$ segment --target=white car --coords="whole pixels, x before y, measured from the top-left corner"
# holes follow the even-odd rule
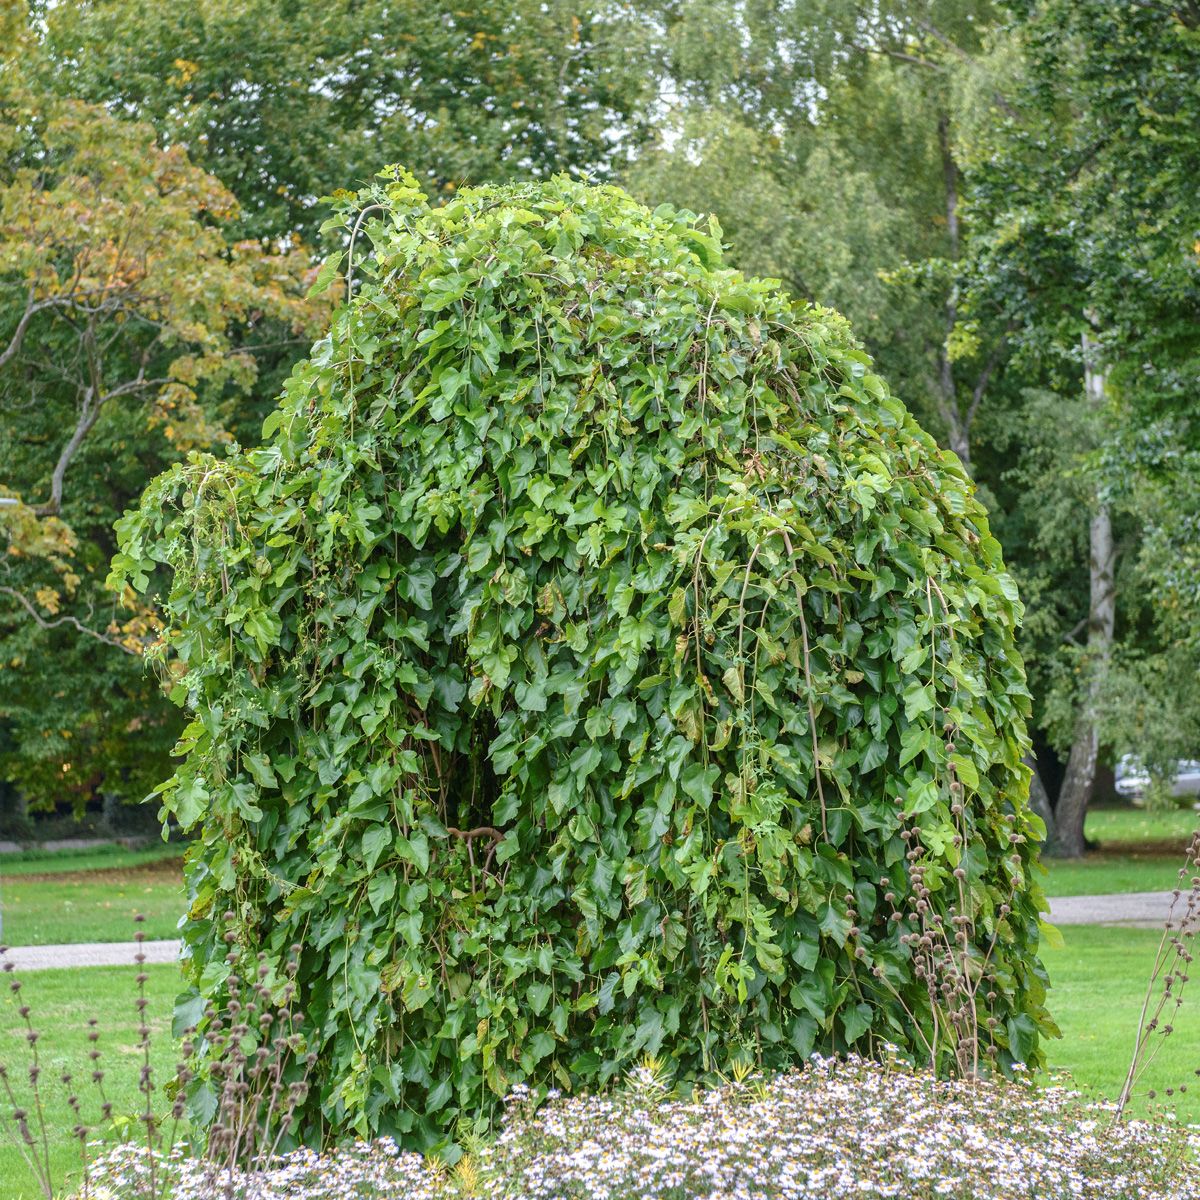
[[[1131,799],[1136,803],[1142,799],[1151,782],[1148,772],[1135,756],[1127,755],[1118,760],[1115,770],[1115,790],[1122,797]],[[1170,787],[1170,794],[1178,799],[1195,798],[1200,799],[1200,760],[1180,760],[1176,765],[1176,772]]]

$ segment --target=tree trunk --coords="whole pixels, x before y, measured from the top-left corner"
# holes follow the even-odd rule
[[[973,478],[973,467],[970,449],[970,432],[962,421],[955,419],[948,421],[948,440],[951,451],[957,455],[967,475]]]
[[[1046,828],[1046,836],[1043,842],[1043,847],[1054,847],[1057,843],[1057,835],[1055,815],[1046,789],[1039,772],[1036,758],[1032,751],[1025,755],[1023,761],[1031,770],[1029,797],[1030,806],[1036,815],[1042,819]]]
[[[938,351],[939,411],[946,425],[949,447],[958,457],[967,475],[972,476],[969,422],[963,420],[958,401],[956,381],[948,346],[957,324],[957,295],[953,286],[945,297],[946,337]],[[958,209],[958,170],[951,145],[949,116],[944,113],[939,116],[938,131],[943,170],[946,227],[951,261],[958,261],[960,245]]]
[[[1087,682],[1080,704],[1065,775],[1056,811],[1057,852],[1064,857],[1081,857],[1085,852],[1084,822],[1094,786],[1099,747],[1098,713],[1106,684],[1106,668],[1110,659],[1115,623],[1115,602],[1114,587],[1115,555],[1110,508],[1097,497],[1094,504],[1090,527],[1090,590],[1087,646],[1084,666]],[[1083,341],[1086,392],[1093,408],[1099,408],[1104,398],[1105,374],[1096,359],[1095,346],[1085,334]]]

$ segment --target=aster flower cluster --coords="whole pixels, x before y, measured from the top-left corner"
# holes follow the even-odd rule
[[[280,1157],[272,1170],[251,1176],[223,1171],[216,1177],[200,1163],[178,1158],[169,1167],[173,1200],[328,1200],[368,1195],[400,1200],[453,1200],[471,1195],[506,1200],[870,1200],[894,1197],[903,1200],[1200,1200],[1196,1135],[1171,1124],[1117,1119],[1115,1106],[1091,1104],[1065,1088],[1028,1082],[939,1080],[926,1071],[848,1059],[815,1059],[804,1068],[772,1079],[751,1077],[680,1098],[651,1070],[636,1071],[625,1089],[603,1097],[515,1094],[499,1136],[453,1170],[397,1149],[390,1140],[356,1144],[322,1156],[305,1149]],[[144,1150],[123,1148],[102,1159],[90,1190],[91,1200],[135,1200],[148,1176]]]
[[[1134,1200],[1189,1200],[1200,1195],[1192,1138],[1176,1127],[1132,1121],[1115,1123],[1115,1106],[1088,1104],[1072,1091],[1025,1082],[938,1079],[926,1071],[892,1068],[852,1059],[813,1059],[804,1070],[704,1091],[689,1099],[653,1098],[652,1080],[611,1097],[562,1099],[536,1110],[523,1103],[483,1158],[486,1174],[497,1181],[492,1196],[506,1200],[628,1200],[761,1200],[946,1197],[958,1200]]]
[[[410,1152],[401,1152],[389,1137],[370,1142],[356,1142],[324,1155],[305,1147],[277,1156],[270,1169],[246,1171],[191,1156],[178,1147],[169,1155],[151,1154],[144,1144],[125,1143],[110,1149],[94,1161],[85,1200],[258,1200],[348,1200],[352,1197],[387,1197],[396,1200],[452,1200],[455,1180],[441,1163]],[[161,1192],[152,1185],[152,1171],[162,1182]],[[82,1189],[74,1200],[84,1200]]]

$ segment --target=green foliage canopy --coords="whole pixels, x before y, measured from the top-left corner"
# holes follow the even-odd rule
[[[1021,608],[969,483],[891,394],[836,313],[791,301],[776,285],[722,268],[719,230],[666,207],[649,212],[618,189],[569,181],[469,189],[431,209],[408,174],[392,168],[335,217],[373,248],[352,267],[354,297],[291,378],[256,450],[191,458],[160,477],[122,523],[114,579],[145,591],[166,567],[164,654],[190,714],[180,770],[161,789],[165,810],[198,835],[188,861],[190,994],[180,1003],[181,1026],[227,998],[226,937],[280,967],[296,943],[306,1038],[318,1057],[307,1130],[394,1131],[410,1144],[435,1145],[519,1083],[600,1086],[645,1052],[668,1055],[682,1077],[702,1077],[748,1059],[776,1068],[819,1049],[897,1045],[954,1061],[954,1023],[915,972],[910,922],[891,915],[913,903],[912,863],[924,866],[931,922],[960,914],[972,997],[999,1063],[1039,1062],[1045,979],[1036,957],[1041,891],[1031,876],[1037,823],[1024,805],[1027,693],[1012,634]],[[315,286],[344,286],[331,260]]]
[[[163,147],[145,124],[119,118],[103,107],[49,96],[31,84],[27,61],[35,56],[18,29],[11,41],[0,40],[0,462],[0,494],[21,503],[0,509],[0,778],[17,783],[34,808],[69,800],[80,811],[98,792],[140,799],[170,768],[169,750],[179,734],[177,716],[144,670],[139,650],[156,635],[146,611],[104,590],[115,519],[144,489],[146,481],[190,447],[215,445],[222,436],[221,418],[253,389],[260,370],[255,351],[279,333],[306,341],[325,324],[319,306],[302,301],[306,255],[226,238],[238,209],[230,192],[177,147]]]
[[[1012,105],[1004,120],[979,124],[969,158],[968,218],[975,231],[965,286],[969,307],[994,306],[1005,312],[1027,381],[1052,385],[1053,395],[1029,390],[1016,413],[1004,414],[1005,467],[1014,476],[997,490],[1009,519],[996,523],[1035,618],[1024,630],[1040,724],[1058,747],[1069,747],[1082,710],[1090,709],[1114,755],[1135,752],[1157,774],[1169,777],[1200,743],[1200,649],[1196,561],[1200,430],[1195,395],[1200,366],[1200,206],[1194,181],[1200,168],[1200,7],[1193,3],[1113,4],[1098,0],[1012,0],[1010,25],[996,38],[1011,75],[1002,86]],[[1115,638],[1110,654],[1082,644],[1078,589],[1061,586],[1064,574],[1086,582],[1089,553],[1079,514],[1102,505],[1112,513],[1118,541]],[[1103,407],[1090,403],[1080,386],[1080,333],[1086,333],[1108,377]]]
[[[147,249],[158,262],[154,289],[179,313],[187,299],[211,308],[169,332],[181,360],[219,328],[222,355],[201,355],[182,407],[176,380],[163,386],[163,354],[146,362],[145,387],[107,404],[72,456],[60,516],[74,544],[68,563],[80,586],[63,590],[28,542],[31,531],[56,554],[61,523],[39,530],[28,512],[0,511],[0,780],[15,782],[31,807],[94,804],[99,794],[136,802],[167,772],[179,716],[142,669],[137,640],[109,630],[131,619],[101,587],[113,551],[112,524],[156,474],[190,448],[255,439],[294,361],[308,351],[313,332],[296,335],[294,306],[233,301],[223,280],[259,261],[258,287],[292,289],[328,209],[313,202],[334,181],[358,181],[364,164],[402,158],[434,193],[448,198],[458,185],[577,168],[607,177],[642,144],[657,89],[656,13],[650,6],[506,0],[439,5],[409,0],[99,0],[12,0],[0,5],[0,460],[0,488],[34,506],[45,501],[59,454],[83,411],[75,379],[87,371],[88,289],[75,310],[39,308],[16,356],[4,355],[30,298],[31,279],[59,269],[65,291],[76,262],[122,267],[100,278],[110,294],[135,278]],[[102,330],[104,384],[130,384],[154,330],[141,320]],[[193,183],[153,195],[166,160],[203,172],[210,195],[196,223],[180,224]],[[23,544],[21,559],[7,549],[16,534]]]
[[[251,237],[311,236],[321,219],[312,201],[335,180],[360,181],[362,164],[397,159],[408,162],[427,188],[448,194],[455,186],[566,169],[573,164],[603,173],[624,160],[643,138],[656,88],[655,4],[618,5],[562,0],[474,0],[469,4],[431,4],[421,0],[200,0],[182,6],[170,0],[65,0],[42,13],[45,86],[113,106],[153,125],[167,143],[184,145],[196,163],[221,179],[239,200],[242,231]]]

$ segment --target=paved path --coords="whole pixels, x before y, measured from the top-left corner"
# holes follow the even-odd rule
[[[1050,922],[1056,925],[1116,925],[1145,928],[1162,928],[1170,908],[1172,896],[1171,892],[1142,892],[1110,895],[1061,897],[1051,898]],[[137,946],[131,942],[119,943],[91,943],[10,948],[0,961],[11,961],[16,969],[22,971],[103,965],[132,965]],[[179,942],[174,940],[144,942],[147,963],[170,963],[179,960]],[[1186,900],[1180,900],[1177,917],[1183,914]]]
[[[133,966],[138,947],[134,942],[90,943],[40,946],[36,947],[11,947],[0,959],[0,963],[11,962],[16,970],[23,972],[42,969],[93,966]],[[179,942],[175,940],[145,941],[142,948],[148,963],[172,963],[179,959]]]
[[[1060,897],[1051,898],[1050,922],[1055,925],[1118,925],[1141,928],[1163,928],[1171,909],[1172,892],[1137,892],[1108,895]],[[1187,896],[1182,896],[1176,906],[1175,919],[1179,920],[1186,912]]]

